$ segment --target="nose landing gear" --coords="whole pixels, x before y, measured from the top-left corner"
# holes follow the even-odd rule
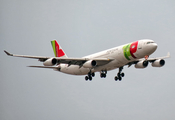
[[[122,71],[123,70],[123,67],[121,67],[119,68],[119,72],[118,73],[117,76],[114,77],[115,81],[119,80],[120,81],[122,80],[122,77],[124,77],[126,75]],[[122,72],[122,73],[121,72]]]

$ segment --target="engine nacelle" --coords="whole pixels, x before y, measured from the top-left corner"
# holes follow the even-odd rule
[[[152,63],[153,68],[154,67],[160,67],[164,66],[165,62],[165,60],[161,59],[159,59],[155,61]]]
[[[136,65],[135,63],[135,68],[146,68],[148,65],[148,61],[139,61]]]
[[[47,59],[43,64],[45,66],[52,66],[56,64],[57,62],[58,61],[54,58],[49,58],[51,59]]]
[[[94,60],[90,60],[86,62],[83,64],[83,67],[88,68],[92,68],[96,66],[97,64],[98,63]]]

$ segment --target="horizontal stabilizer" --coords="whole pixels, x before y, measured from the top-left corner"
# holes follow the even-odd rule
[[[60,66],[27,66],[30,67],[41,68],[45,68],[56,69],[60,69]]]

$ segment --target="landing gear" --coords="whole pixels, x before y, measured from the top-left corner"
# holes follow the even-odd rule
[[[93,73],[89,72],[87,76],[85,76],[85,80],[87,81],[87,80],[91,81],[93,79],[91,78],[95,76],[95,73]]]
[[[106,78],[106,74],[102,73],[101,73],[100,77],[102,78]]]
[[[100,76],[102,78],[106,78],[107,71],[105,70],[106,71],[101,71]]]
[[[88,81],[88,80],[91,81],[92,80],[92,76],[93,78],[95,75],[94,71],[92,74],[91,71],[90,71],[86,77],[85,75],[85,80]],[[106,78],[107,71],[106,70],[102,70],[100,73],[100,77],[102,78]]]
[[[123,67],[120,67],[119,70],[118,74],[116,74],[118,75],[114,77],[115,81],[119,80],[120,81],[123,79],[121,78],[125,76],[125,74],[120,72],[123,70]]]

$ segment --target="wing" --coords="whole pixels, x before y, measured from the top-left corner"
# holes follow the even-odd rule
[[[150,62],[154,62],[156,60],[161,59],[165,59],[170,57],[170,53],[168,51],[167,56],[160,57],[154,58],[148,58],[147,60]]]
[[[91,58],[93,59],[87,58],[70,58],[54,57],[50,57],[38,56],[22,55],[12,54],[4,50],[5,53],[9,56],[19,57],[26,58],[38,59],[40,62],[44,62],[49,59],[53,58],[57,60],[57,64],[63,63],[64,64],[68,64],[69,66],[72,65],[79,65],[80,67],[86,62],[90,60],[95,60],[98,64],[99,65],[97,66],[106,64],[112,61],[113,60],[115,59],[110,58],[112,59],[106,58]]]
[[[37,59],[42,62],[43,62],[48,59],[52,57],[48,57],[38,56],[34,56],[24,55],[20,55],[12,54],[4,50],[5,53],[9,56],[19,57],[26,58],[30,58]]]
[[[145,58],[141,59],[138,59],[134,61],[130,62],[127,64],[125,65],[128,65],[129,68],[131,65],[136,64],[140,61],[147,61],[152,63],[157,60],[165,59],[170,57],[170,53],[168,51],[167,56],[159,57],[153,58],[143,59]]]

